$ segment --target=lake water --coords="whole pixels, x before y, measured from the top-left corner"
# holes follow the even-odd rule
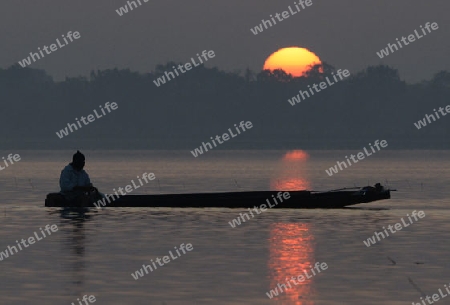
[[[56,224],[59,230],[0,262],[0,304],[78,304],[77,299],[87,295],[95,296],[97,304],[290,304],[304,305],[335,304],[409,304],[420,301],[421,293],[431,295],[450,283],[449,241],[450,237],[449,211],[450,151],[390,151],[386,149],[330,177],[324,171],[353,151],[211,151],[195,159],[188,151],[84,151],[87,159],[85,168],[94,184],[104,193],[111,193],[113,188],[124,187],[145,172],[154,172],[156,179],[136,190],[132,194],[150,194],[252,190],[297,189],[326,190],[344,187],[372,185],[380,182],[398,190],[392,193],[392,199],[335,210],[269,210],[232,229],[228,222],[246,210],[218,209],[119,208],[89,211],[84,218],[71,219],[61,215],[59,209],[43,207],[46,193],[57,191],[60,171],[71,159],[73,151],[1,151],[0,157],[19,152],[22,160],[0,172],[1,210],[0,251],[16,245],[15,241],[32,236],[46,225]],[[414,210],[423,210],[427,216],[369,247],[362,242],[384,227],[398,223]],[[194,249],[136,280],[130,275],[152,260],[164,256],[182,244],[191,243]],[[327,263],[327,269],[270,299],[266,293],[293,276],[297,277],[316,262]],[[439,304],[449,304],[450,296]]]

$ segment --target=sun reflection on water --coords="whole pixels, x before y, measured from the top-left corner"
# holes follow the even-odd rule
[[[310,225],[305,223],[276,223],[271,226],[270,233],[270,256],[268,265],[270,281],[270,287],[268,291],[278,286],[278,284],[286,284],[291,277],[297,278],[300,275],[304,275],[304,271],[310,272],[310,266],[315,264],[314,256],[313,237],[310,231]],[[288,304],[303,305],[314,305],[314,302],[310,300],[315,293],[313,285],[314,281],[314,278],[307,278],[302,282],[296,280],[297,286],[291,281],[291,287],[279,295],[278,300],[289,300]]]
[[[286,152],[281,160],[280,164],[271,181],[270,186],[272,190],[294,191],[297,190],[307,190],[311,188],[310,182],[307,178],[306,171],[307,160],[309,159],[309,155],[306,151],[300,150],[295,150]]]

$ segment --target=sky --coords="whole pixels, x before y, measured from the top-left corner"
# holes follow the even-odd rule
[[[252,34],[250,30],[272,14],[287,10],[289,5],[293,6],[295,1],[240,0],[219,1],[191,0],[187,1],[151,0],[126,14],[119,16],[115,11],[128,3],[123,0],[98,0],[94,1],[42,0],[38,1],[11,0],[0,3],[0,36],[2,40],[0,67],[6,68],[28,56],[31,51],[36,52],[38,47],[51,44],[68,31],[79,31],[81,38],[33,63],[30,67],[44,69],[56,80],[62,80],[67,76],[88,76],[91,70],[119,68],[146,73],[155,70],[156,65],[172,61],[184,63],[203,50],[213,50],[217,55],[206,63],[207,68],[215,66],[226,71],[243,71],[247,68],[260,71],[267,57],[280,48],[292,46],[305,47],[317,54],[321,59],[337,68],[348,69],[352,73],[360,71],[370,65],[387,64],[399,70],[401,78],[409,82],[417,82],[431,78],[438,71],[449,70],[450,36],[448,13],[450,9],[450,2],[446,0],[421,1],[417,0],[388,0],[374,1],[340,0],[313,1],[313,5],[257,35]],[[438,22],[439,29],[383,59],[375,54],[397,38],[411,34],[427,22]]]

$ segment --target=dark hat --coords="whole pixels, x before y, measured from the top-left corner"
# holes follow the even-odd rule
[[[73,162],[77,163],[85,161],[85,157],[78,149],[77,151],[73,156]]]

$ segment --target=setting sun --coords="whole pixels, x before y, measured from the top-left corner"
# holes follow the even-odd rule
[[[312,68],[310,67],[322,63],[320,59],[317,55],[305,48],[293,47],[284,48],[277,51],[270,55],[266,60],[263,67],[264,70],[272,70],[281,69],[285,71],[286,73],[291,74],[295,77],[299,77],[304,75],[308,71]]]

